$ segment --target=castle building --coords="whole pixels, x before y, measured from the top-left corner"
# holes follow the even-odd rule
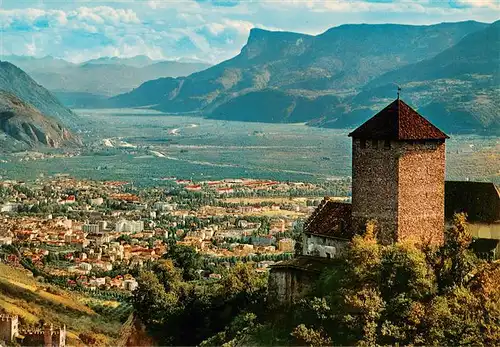
[[[0,314],[0,341],[8,342],[12,342],[18,336],[19,332],[19,325],[18,316],[16,315]]]
[[[288,261],[281,262],[272,266],[269,281],[269,292],[272,301],[279,303],[289,303],[301,297],[325,267],[334,265],[335,260],[344,252],[353,236],[365,232],[368,221],[374,226],[379,242],[385,244],[407,241],[423,244],[440,244],[444,241],[445,219],[445,142],[448,136],[398,98],[348,135],[352,138],[352,203],[344,203],[325,198],[304,224],[302,255]]]
[[[19,317],[16,315],[4,314],[0,314],[0,346],[5,345],[2,343],[6,343],[11,346],[14,342],[15,345],[30,346],[59,347],[64,347],[66,344],[66,327],[58,328],[54,328],[52,324],[45,324],[43,329],[27,330],[20,330],[19,325]]]
[[[449,137],[433,125],[399,98],[349,134],[352,139],[352,220],[354,231],[359,232],[364,230],[367,221],[374,221],[379,241],[385,244],[407,240],[411,240],[421,243],[442,243],[444,235],[444,192],[445,170],[445,140]]]
[[[54,328],[52,324],[45,324],[43,329],[21,331],[22,337],[22,341],[19,343],[23,346],[33,346],[56,347],[66,347],[66,325],[61,328]]]

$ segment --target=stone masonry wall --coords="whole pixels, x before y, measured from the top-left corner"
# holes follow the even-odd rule
[[[353,152],[352,215],[355,232],[363,232],[367,220],[375,220],[378,239],[384,244],[399,241],[410,240],[418,242],[426,242],[439,243],[443,242],[444,233],[444,189],[445,167],[445,142],[425,141],[412,142],[394,141],[389,142],[366,140],[363,148],[360,139],[353,139]]]
[[[376,231],[381,242],[390,243],[395,239],[398,220],[398,209],[397,205],[398,189],[398,160],[397,143],[392,141],[390,149],[385,147],[384,141],[375,141],[377,145],[371,140],[365,140],[365,148],[362,148],[361,139],[353,139],[352,150],[352,212],[353,226],[356,233],[364,232],[366,221],[371,220],[376,220]]]
[[[399,161],[399,176],[398,233],[397,237],[398,241],[410,240],[419,243],[428,243],[441,244],[444,240],[444,192],[445,170],[445,142],[420,142],[415,144],[402,143],[400,149],[401,155]]]

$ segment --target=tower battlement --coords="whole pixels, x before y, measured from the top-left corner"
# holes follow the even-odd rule
[[[64,347],[66,340],[66,326],[58,328],[54,328],[52,324],[45,324],[43,329],[25,330],[21,331],[21,333],[24,337],[23,341],[23,345],[42,345],[46,347]]]
[[[0,314],[0,341],[9,341],[7,342],[13,341],[18,334],[19,325],[19,319],[17,315],[4,314]]]
[[[16,315],[4,314],[0,314],[0,321],[7,321],[18,320],[18,316]]]

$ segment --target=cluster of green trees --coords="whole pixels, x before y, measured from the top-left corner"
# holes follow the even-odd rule
[[[147,327],[149,332],[156,340],[159,345],[198,345],[204,341],[224,332],[227,327],[232,326],[234,319],[247,312],[261,312],[263,308],[262,303],[265,299],[265,293],[267,280],[265,276],[256,273],[251,266],[240,263],[228,270],[220,281],[189,281],[184,279],[191,277],[190,273],[182,270],[174,265],[186,261],[190,263],[191,259],[180,260],[164,259],[156,263],[152,272],[142,272],[138,278],[139,288],[134,292],[133,303],[136,314]],[[222,335],[221,340],[227,339]]]
[[[444,245],[440,247],[428,247],[418,248],[411,244],[402,243],[384,246],[377,243],[374,235],[368,231],[364,236],[355,237],[345,256],[334,266],[324,272],[310,297],[305,298],[284,313],[271,312],[267,322],[253,333],[256,340],[266,332],[282,332],[265,343],[288,343],[313,346],[330,345],[481,345],[493,346],[500,344],[500,264],[480,260],[470,250],[471,236],[467,233],[464,215],[459,215],[455,217],[455,225],[446,232]]]
[[[224,263],[228,263],[233,265],[239,262],[243,262],[244,263],[249,262],[272,261],[276,261],[287,260],[292,259],[294,255],[291,253],[263,253],[265,254],[260,254],[237,257],[236,256],[222,257],[208,257],[204,258],[206,263],[213,263],[217,264]]]
[[[378,244],[372,228],[367,228],[365,235],[354,237],[346,252],[335,264],[324,271],[307,296],[297,302],[287,306],[279,306],[266,295],[267,276],[256,273],[250,265],[237,262],[227,269],[218,268],[223,277],[218,281],[199,281],[196,275],[200,260],[196,253],[185,248],[177,248],[153,266],[152,271],[142,272],[139,277],[139,289],[133,293],[133,305],[139,317],[159,344],[216,346],[253,345],[455,345],[473,344],[491,346],[500,344],[500,263],[481,260],[471,251],[472,238],[466,229],[465,216],[456,215],[453,227],[446,231],[443,246],[418,246],[408,243],[385,245]]]

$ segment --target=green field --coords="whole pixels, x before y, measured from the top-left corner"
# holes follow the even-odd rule
[[[54,158],[20,163],[18,157],[0,165],[0,175],[9,178],[34,178],[42,174],[67,173],[78,178],[113,179],[150,183],[161,177],[172,176],[197,180],[246,177],[298,181],[314,181],[340,178],[350,176],[351,142],[347,135],[350,129],[340,130],[309,127],[302,124],[275,124],[209,120],[197,117],[162,115],[151,110],[76,110],[81,118],[82,137],[92,149],[87,150],[80,156],[69,158]],[[498,138],[472,135],[452,135],[447,144],[447,179],[499,180],[500,163],[500,143]],[[120,140],[137,147],[135,148],[115,148]],[[115,144],[114,148],[102,146],[103,139],[109,139]],[[157,157],[159,152],[165,157]]]

